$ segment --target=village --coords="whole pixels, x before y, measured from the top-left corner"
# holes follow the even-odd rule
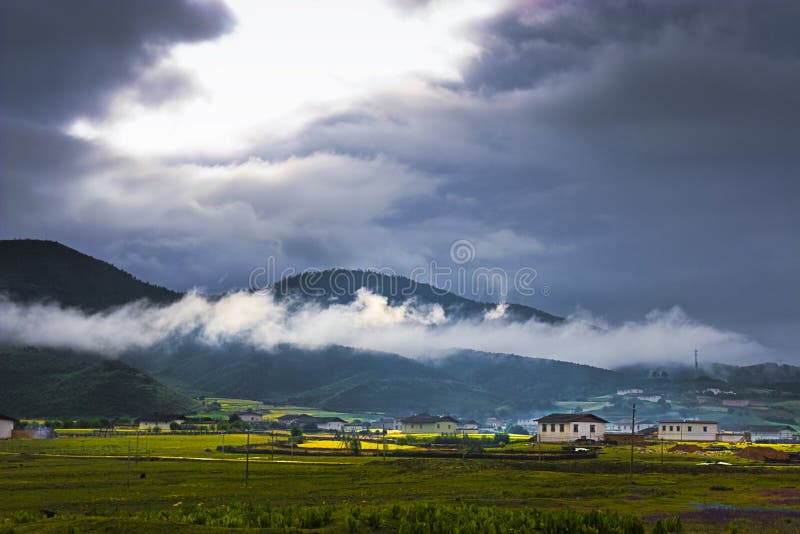
[[[347,420],[338,416],[319,416],[306,413],[288,413],[272,418],[270,413],[249,409],[230,413],[226,422],[207,417],[160,414],[134,419],[128,429],[143,433],[182,432],[232,432],[298,429],[304,433],[326,432],[337,436],[350,434],[369,436],[375,434],[392,436],[413,435],[451,436],[464,438],[501,434],[528,436],[530,442],[553,443],[606,444],[636,444],[643,445],[647,442],[718,442],[730,444],[762,443],[785,444],[800,443],[800,432],[788,425],[744,425],[734,428],[724,428],[715,420],[692,418],[639,419],[627,418],[610,421],[591,413],[551,413],[537,417],[509,420],[491,417],[479,422],[473,419],[461,419],[448,415],[434,415],[422,413],[401,417],[385,416],[370,420],[353,419]],[[58,437],[59,431],[44,424],[33,421],[24,423],[13,417],[0,414],[0,439],[41,439]],[[99,433],[113,433],[118,429],[107,422],[104,428],[95,430]],[[75,434],[75,428],[62,428],[61,433],[68,436]]]

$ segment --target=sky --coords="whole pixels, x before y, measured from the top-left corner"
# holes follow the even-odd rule
[[[604,320],[626,333],[625,326],[690,320],[741,341],[730,358],[745,359],[748,349],[777,360],[800,362],[800,240],[797,236],[800,156],[800,4],[792,0],[608,0],[456,1],[368,0],[265,2],[208,0],[80,1],[0,1],[0,238],[49,238],[115,264],[142,279],[176,289],[215,293],[249,286],[253,271],[274,264],[274,273],[336,266],[384,269],[427,277],[439,266],[470,274],[479,269],[534,273],[532,291],[455,288],[467,297],[528,304],[556,314]],[[691,337],[686,339],[685,358],[692,359]]]

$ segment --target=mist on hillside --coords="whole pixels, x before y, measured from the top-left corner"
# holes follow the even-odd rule
[[[143,349],[184,336],[192,336],[208,345],[222,345],[230,341],[242,342],[263,350],[271,350],[283,343],[311,349],[334,345],[389,352],[411,357],[434,357],[461,349],[549,358],[609,368],[634,363],[688,362],[695,348],[703,352],[704,360],[728,363],[750,363],[770,359],[770,350],[746,336],[697,322],[679,308],[652,311],[640,320],[613,324],[584,312],[574,315],[562,324],[548,324],[532,320],[525,322],[508,320],[503,304],[478,319],[457,319],[449,317],[439,304],[418,304],[413,299],[391,306],[386,298],[361,289],[352,303],[323,306],[315,303],[275,300],[270,295],[235,292],[213,300],[192,291],[173,304],[155,305],[140,301],[97,313],[90,313],[53,304],[22,304],[8,300],[0,301],[0,341],[7,343],[75,349],[113,356],[135,349]]]

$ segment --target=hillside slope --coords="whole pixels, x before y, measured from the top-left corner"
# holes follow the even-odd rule
[[[0,374],[3,378],[3,385],[0,389],[0,412],[22,417],[103,416],[140,416],[155,413],[178,413],[191,412],[197,408],[196,401],[187,396],[161,384],[146,374],[122,362],[88,354],[64,350],[9,347],[0,347]]]
[[[279,403],[301,404],[346,411],[375,410],[403,413],[413,411],[446,411],[478,415],[492,413],[500,406],[515,411],[549,407],[554,400],[601,393],[624,382],[615,372],[588,366],[542,359],[464,351],[443,358],[421,361],[390,354],[335,346],[313,350],[284,345],[269,351],[258,350],[243,344],[229,343],[215,347],[187,339],[151,350],[132,352],[122,356],[125,361],[152,374],[168,384],[196,394],[250,398]]]
[[[164,288],[144,282],[110,264],[79,252],[62,244],[52,241],[20,239],[16,240],[0,240],[0,294],[5,294],[13,300],[25,302],[56,302],[64,306],[76,307],[91,312],[141,299],[147,299],[156,303],[172,302],[180,298],[180,294]]]

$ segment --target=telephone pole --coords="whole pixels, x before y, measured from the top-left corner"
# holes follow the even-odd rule
[[[250,436],[250,431],[248,427],[247,433],[246,452],[245,475],[245,485],[247,488],[249,481],[249,458]]]
[[[632,411],[631,428],[631,433],[630,464],[630,479],[632,483],[633,477],[634,453],[635,424],[636,403],[633,403]]]

